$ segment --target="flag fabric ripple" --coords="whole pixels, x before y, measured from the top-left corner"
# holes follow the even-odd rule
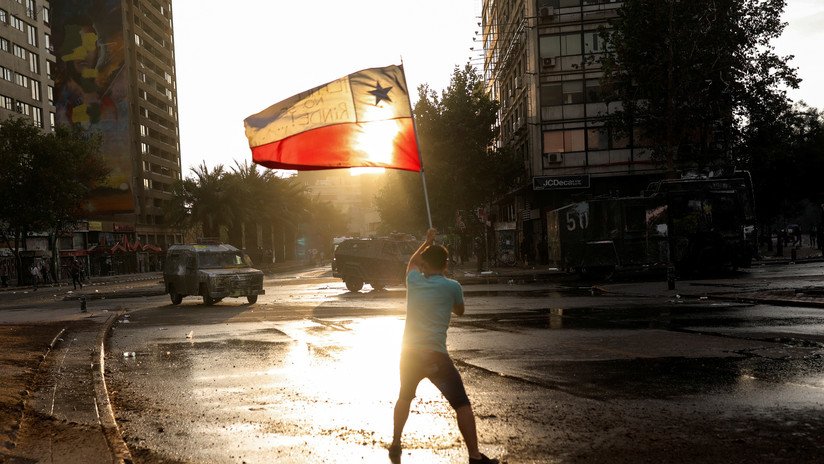
[[[409,95],[402,66],[393,65],[387,67],[366,69],[295,95],[245,119],[244,123],[254,162],[273,169],[308,170],[360,167],[382,167],[413,171],[421,171],[420,157],[415,135]]]

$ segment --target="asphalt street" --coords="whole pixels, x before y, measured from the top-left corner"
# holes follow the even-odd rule
[[[817,462],[824,457],[824,310],[816,306],[816,290],[821,284],[821,263],[759,267],[745,273],[699,281],[679,282],[676,291],[668,291],[664,282],[629,281],[600,283],[512,278],[465,285],[467,316],[453,319],[448,344],[477,412],[481,448],[512,463],[594,462]],[[145,463],[388,462],[385,449],[391,437],[391,410],[398,386],[397,365],[404,314],[405,289],[351,292],[320,268],[275,276],[266,280],[266,293],[254,306],[233,298],[210,307],[190,296],[178,307],[157,292],[155,280],[100,287],[82,315],[74,294],[1,295],[0,323],[67,328],[36,370],[17,428],[11,427],[4,455],[11,462],[79,462],[53,450],[66,441],[51,439],[50,451],[41,445],[48,435],[30,433],[48,423],[53,437],[72,437],[86,430],[86,462],[112,462],[101,446],[121,436],[131,460]],[[406,430],[403,463],[465,463],[465,454],[450,408],[431,384],[422,383]],[[95,435],[96,413],[95,379],[84,368],[95,351],[93,334],[109,319],[113,323],[105,347],[105,383],[120,436]]]

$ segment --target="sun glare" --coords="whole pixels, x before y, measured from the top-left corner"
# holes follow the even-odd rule
[[[386,169],[382,167],[355,167],[349,169],[351,176],[357,176],[365,174],[376,175],[385,173]]]
[[[400,131],[400,126],[398,122],[394,120],[367,122],[367,128],[357,136],[354,148],[365,153],[368,161],[378,164],[389,164],[393,163],[394,142]]]

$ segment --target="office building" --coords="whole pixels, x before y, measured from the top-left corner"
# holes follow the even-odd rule
[[[165,222],[163,206],[172,198],[172,184],[181,177],[172,5],[169,0],[67,0],[53,3],[49,13],[51,32],[49,42],[53,49],[54,108],[56,124],[79,124],[103,135],[102,153],[110,172],[106,185],[96,190],[86,208],[90,245],[111,246],[116,243],[149,244],[165,249],[168,245],[182,240],[181,232],[170,229]]]
[[[540,256],[539,244],[545,243],[548,212],[578,199],[607,194],[636,195],[652,181],[660,178],[663,170],[650,160],[650,154],[633,136],[624,137],[611,133],[604,127],[602,116],[621,103],[608,101],[610,92],[601,81],[602,73],[597,59],[604,51],[604,43],[598,32],[616,13],[622,2],[612,0],[484,0],[479,25],[479,36],[483,43],[483,72],[490,94],[501,103],[499,144],[514,147],[522,156],[525,174],[523,184],[498,202],[495,228],[500,242],[507,240],[511,248],[525,239]]]
[[[0,7],[0,118],[4,119],[12,115],[22,115],[31,119],[36,126],[50,130],[54,123],[54,88],[50,73],[54,62],[50,31],[50,14],[48,2],[32,0],[12,0],[3,3]]]

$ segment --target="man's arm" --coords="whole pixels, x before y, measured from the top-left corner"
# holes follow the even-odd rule
[[[425,240],[411,257],[408,263],[406,271],[407,275],[412,269],[421,269],[421,255],[425,249],[434,243],[436,233],[436,229],[430,228],[427,232]]]
[[[452,311],[455,315],[459,316],[463,315],[465,311],[465,307],[464,303],[455,303],[453,306]]]

